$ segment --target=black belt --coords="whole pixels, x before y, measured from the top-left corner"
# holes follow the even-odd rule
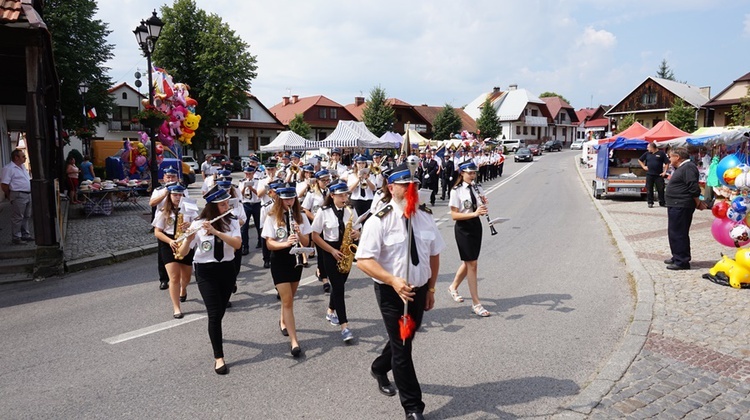
[[[26,194],[30,194],[32,192],[28,191],[13,191],[13,192]]]

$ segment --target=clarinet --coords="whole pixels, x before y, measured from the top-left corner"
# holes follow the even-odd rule
[[[479,187],[476,183],[477,182],[472,181],[472,183],[470,184],[473,189],[475,194],[484,202],[485,196],[480,192]],[[491,235],[495,235],[498,233],[495,228],[494,225],[494,221],[490,218],[489,213],[485,214],[489,227],[490,227]]]
[[[300,248],[299,238],[292,247],[291,253],[295,255],[296,265],[295,263],[295,268],[302,267],[303,265],[303,258],[302,254],[299,249],[294,248]],[[295,232],[294,228],[296,224],[292,216],[292,208],[289,208],[288,213],[290,230],[289,234],[290,236],[294,230]]]

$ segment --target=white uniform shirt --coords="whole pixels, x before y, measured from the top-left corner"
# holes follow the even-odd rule
[[[281,225],[277,225],[275,217],[267,217],[264,224],[261,236],[267,239],[270,238],[281,242],[285,241],[289,234],[286,227],[286,223],[282,221]],[[312,231],[311,226],[307,218],[303,215],[302,219],[303,221],[300,225],[300,235],[309,235]]]
[[[17,165],[13,162],[10,162],[3,168],[0,183],[7,184],[11,192],[25,192],[29,193],[31,190],[30,182],[31,178],[29,172],[22,166]]]
[[[171,213],[167,214],[167,212],[161,210],[157,210],[153,221],[151,225],[156,228],[161,229],[165,234],[170,235],[174,235],[175,221],[175,214]],[[183,222],[192,222],[193,218],[192,215],[183,212]]]
[[[214,236],[207,233],[205,229],[199,229],[191,243],[191,248],[195,248],[194,263],[205,263],[218,262],[214,257]],[[237,219],[231,219],[227,234],[232,237],[241,237],[240,225]],[[236,250],[225,242],[223,244],[224,252],[223,259],[219,262],[232,261]],[[190,228],[202,227],[203,219],[199,219],[192,222]]]
[[[350,200],[373,200],[374,190],[369,187],[369,185],[365,184],[364,188],[356,187],[351,192]],[[360,183],[360,179],[355,176],[350,176],[347,184],[350,188],[354,185]],[[374,174],[368,174],[367,178],[374,186],[376,182]],[[360,194],[362,189],[364,189],[365,195]]]
[[[241,203],[240,199],[236,197],[229,199],[229,203],[232,208],[232,214],[239,220],[240,226],[244,225],[247,221],[247,216],[245,213],[244,208]]]
[[[212,175],[205,178],[204,179],[201,189],[202,194],[204,194],[204,196],[206,192],[212,188],[215,183],[215,177],[216,176]]]
[[[313,232],[318,232],[322,236],[324,240],[331,242],[335,242],[339,240],[339,222],[334,211],[334,207],[322,208],[317,211],[311,227]],[[357,211],[348,206],[344,208],[343,220],[346,225],[351,218],[354,230],[361,228],[357,225],[358,216]]]
[[[449,207],[456,207],[460,213],[470,213],[475,211],[471,198],[470,185],[463,182],[450,191]],[[480,197],[475,194],[476,206],[482,205]]]
[[[364,225],[355,258],[360,259],[372,258],[377,261],[387,272],[405,279],[407,262],[411,264],[411,258],[409,252],[408,234],[402,208],[392,200],[389,204],[393,208],[382,216],[373,215]],[[438,255],[445,248],[445,244],[434,220],[431,214],[418,209],[413,217],[413,229],[419,261],[419,266],[411,265],[407,281],[413,286],[422,286],[426,284],[431,276],[430,257]],[[372,278],[376,282],[383,283],[377,279]]]
[[[315,215],[321,206],[324,200],[324,197],[322,193],[318,191],[309,191],[301,205],[303,208],[308,210]]]
[[[239,182],[238,190],[242,195],[242,203],[259,203],[260,199],[256,193],[252,192],[248,189],[246,194],[242,193],[244,192],[246,187],[250,187],[255,188],[258,183],[258,181],[254,179],[248,179],[246,178]]]
[[[370,213],[372,214],[376,214],[379,210],[387,205],[387,203],[382,200],[383,196],[383,191],[379,191],[374,194],[373,201],[370,208]]]
[[[308,191],[308,180],[298,181],[295,187],[296,189],[297,196],[301,198],[305,197]]]

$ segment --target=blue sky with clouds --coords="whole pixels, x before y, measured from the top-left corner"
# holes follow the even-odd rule
[[[344,105],[380,84],[390,96],[415,104],[464,106],[480,94],[498,86],[504,89],[513,83],[536,94],[549,90],[564,95],[575,108],[616,103],[647,77],[654,75],[662,59],[666,59],[677,79],[698,86],[710,86],[713,96],[750,70],[750,2],[737,0],[627,0],[513,1],[481,0],[381,1],[304,0],[267,1],[197,0],[198,7],[222,17],[250,46],[250,52],[257,57],[259,69],[251,91],[269,108],[291,92],[302,97],[322,94]],[[146,67],[146,60],[141,56],[131,30],[165,2],[141,0],[101,0],[97,17],[109,25],[115,58],[106,64],[114,81],[133,83],[133,72]]]

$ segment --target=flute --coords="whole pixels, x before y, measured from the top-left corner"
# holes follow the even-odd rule
[[[476,183],[477,182],[472,181],[470,185],[473,189],[475,193],[482,201],[484,203],[486,199],[484,195],[480,192],[479,187]],[[497,232],[494,226],[495,221],[491,219],[488,213],[486,214],[485,214],[491,233],[493,236],[497,234]]]
[[[198,227],[190,228],[187,230],[177,238],[176,237],[175,241],[180,242],[197,232],[203,228],[202,225]],[[233,209],[231,207],[228,211],[210,220],[209,223],[213,224],[212,223],[232,213]]]

